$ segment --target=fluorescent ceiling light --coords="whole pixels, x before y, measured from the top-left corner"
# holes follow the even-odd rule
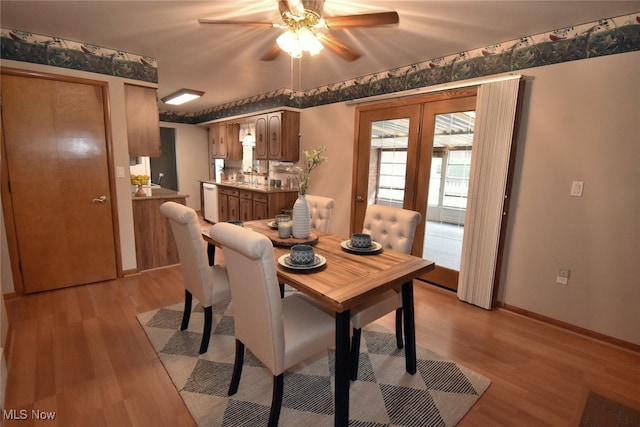
[[[188,89],[183,88],[169,95],[162,98],[161,99],[163,103],[174,105],[180,105],[198,98],[202,96],[205,92]]]

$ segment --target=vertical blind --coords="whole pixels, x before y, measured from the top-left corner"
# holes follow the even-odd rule
[[[515,122],[520,80],[520,75],[512,78],[481,84],[477,96],[476,118],[470,174],[469,193],[465,218],[465,229],[457,294],[459,299],[486,309],[491,308],[504,204],[506,194],[509,165]]]

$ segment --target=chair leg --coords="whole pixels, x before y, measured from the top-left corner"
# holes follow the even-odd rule
[[[236,339],[236,352],[235,356],[234,367],[231,381],[228,393],[229,396],[233,395],[237,392],[242,372],[243,363],[244,359],[245,348],[244,344],[240,341]]]
[[[351,343],[351,352],[350,356],[351,362],[350,377],[352,381],[357,380],[359,360],[360,345],[361,339],[361,329],[355,329],[354,327]]]
[[[285,284],[283,283],[279,283],[280,292],[281,298],[284,298],[285,288]]]
[[[204,312],[205,317],[204,322],[204,326],[203,335],[202,339],[199,353],[202,354],[207,352],[208,347],[212,330],[213,312],[212,306],[208,306],[210,307],[205,307]]]
[[[283,395],[284,373],[273,377],[273,390],[272,403],[269,417],[268,426],[271,427],[277,427],[281,410]]]
[[[396,311],[396,332],[397,348],[402,350],[404,346],[403,342],[402,323],[402,317],[403,309],[399,307]]]
[[[189,291],[185,289],[185,300],[183,317],[180,329],[181,331],[187,329],[189,323],[192,305],[192,295]]]

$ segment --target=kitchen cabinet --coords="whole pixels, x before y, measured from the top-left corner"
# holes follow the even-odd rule
[[[160,157],[161,152],[160,147],[160,131],[158,105],[156,89],[152,88],[129,84],[124,84],[125,94],[125,104],[127,127],[127,134],[129,150],[129,156],[134,157],[144,156],[153,157]]]
[[[228,184],[218,183],[218,211],[219,221],[239,220],[246,221],[274,218],[278,214],[282,213],[282,209],[292,209],[298,194],[298,190],[278,189],[263,186],[255,187],[242,187],[240,190],[236,185]]]
[[[215,123],[209,126],[209,136],[210,158],[216,158],[234,160],[242,160],[242,146],[239,139],[239,134],[240,126],[238,123],[228,122],[221,122],[219,123]]]
[[[268,211],[268,195],[260,193],[254,193],[252,201],[253,215],[253,219],[258,220],[267,219],[269,218]]]
[[[295,162],[299,160],[299,136],[300,114],[297,112],[285,110],[260,115],[249,119],[255,120],[255,128],[256,146],[255,151],[256,159],[263,160],[271,160],[290,161]]]
[[[251,191],[240,191],[239,196],[239,202],[240,220],[245,221],[249,221],[253,219],[253,199]]]
[[[223,222],[231,220],[236,220],[240,219],[239,191],[237,189],[228,187],[218,186],[218,218],[220,222]]]

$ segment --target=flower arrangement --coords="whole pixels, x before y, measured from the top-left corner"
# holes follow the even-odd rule
[[[310,175],[312,171],[328,159],[328,158],[322,155],[326,150],[326,146],[322,146],[311,153],[307,151],[303,151],[305,158],[305,162],[303,167],[297,166],[292,168],[292,167],[287,168],[287,171],[296,173],[299,190],[299,194],[304,195],[308,188]]]
[[[150,177],[149,175],[131,175],[130,177],[132,186],[133,185],[138,185],[136,186],[144,185],[148,184]]]

